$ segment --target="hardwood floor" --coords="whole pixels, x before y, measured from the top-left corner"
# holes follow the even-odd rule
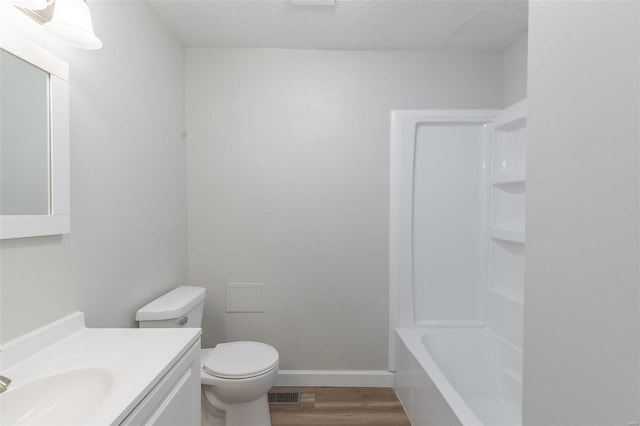
[[[278,405],[270,404],[270,409],[272,426],[338,426],[364,425],[369,426],[410,426],[410,422],[392,388],[348,388],[302,387],[295,388],[285,387],[274,387],[270,392],[300,392],[300,402],[295,405]]]

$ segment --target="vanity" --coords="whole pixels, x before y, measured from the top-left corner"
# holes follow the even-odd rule
[[[200,342],[201,330],[196,328],[166,329],[86,329],[83,314],[78,312],[2,345],[0,356],[0,373],[12,380],[7,390],[0,394],[0,425],[140,425],[144,424],[163,425],[200,425]]]

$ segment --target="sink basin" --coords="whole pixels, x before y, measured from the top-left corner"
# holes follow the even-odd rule
[[[0,373],[13,381],[6,392],[0,394],[0,426],[23,425],[53,426],[58,425],[119,425],[130,417],[139,419],[131,424],[143,424],[142,417],[148,414],[142,407],[154,390],[165,386],[164,377],[199,346],[200,329],[192,328],[158,329],[94,329],[85,327],[84,314],[76,312],[0,345]],[[187,379],[199,385],[199,372],[195,380]],[[193,386],[194,395],[199,393],[198,386]],[[186,399],[179,399],[178,406],[186,403]],[[179,419],[165,424],[181,424]]]
[[[108,394],[113,382],[113,376],[109,371],[99,368],[81,368],[60,372],[23,385],[13,382],[6,393],[0,394],[0,425],[73,425],[84,424]]]

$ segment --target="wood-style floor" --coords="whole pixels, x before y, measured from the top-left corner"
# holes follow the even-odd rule
[[[349,388],[303,387],[294,388],[286,387],[274,387],[270,392],[300,392],[300,403],[296,405],[270,405],[271,418],[272,426],[338,426],[364,425],[369,426],[410,426],[410,422],[392,388]]]

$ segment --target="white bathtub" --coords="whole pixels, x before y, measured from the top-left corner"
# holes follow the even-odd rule
[[[488,329],[412,329],[403,328],[397,329],[396,356],[396,391],[410,418],[413,426],[433,425],[437,426],[458,425],[514,426],[521,425],[522,385],[522,352]]]

